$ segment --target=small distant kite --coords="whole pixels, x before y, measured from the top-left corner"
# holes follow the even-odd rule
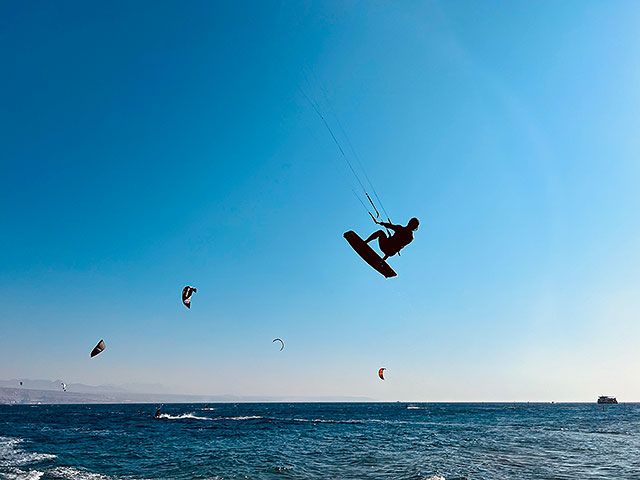
[[[197,288],[189,286],[185,286],[183,289],[182,294],[182,301],[185,306],[190,309],[191,298],[192,294],[197,292]]]
[[[23,382],[21,381],[19,383],[21,387],[23,384]]]
[[[385,380],[383,374],[385,369],[386,371],[386,368],[380,368],[378,372],[378,375],[381,380]]]
[[[61,382],[61,386],[63,391],[65,392],[67,391],[67,387],[65,383],[63,382]]]
[[[91,357],[93,357],[99,354],[106,349],[106,344],[105,346],[104,340],[101,339],[91,352]]]
[[[285,344],[283,340],[279,338],[275,338],[271,343],[279,341],[281,344],[280,352],[281,351],[284,349],[285,345]]]

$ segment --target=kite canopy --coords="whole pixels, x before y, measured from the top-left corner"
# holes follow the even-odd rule
[[[106,349],[106,346],[103,340],[101,339],[91,352],[91,357],[93,357],[97,355]]]
[[[189,286],[185,286],[183,289],[182,294],[182,301],[185,306],[190,309],[191,298],[192,294],[197,292],[197,288]]]
[[[281,352],[284,348],[285,344],[283,340],[279,338],[275,338],[272,342],[272,343],[277,341],[281,343],[281,347],[280,350]]]
[[[385,369],[386,371],[386,368],[380,368],[378,372],[378,375],[381,380],[385,380],[383,374]]]

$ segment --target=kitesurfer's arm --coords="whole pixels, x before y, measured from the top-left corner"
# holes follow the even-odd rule
[[[403,228],[405,228],[404,227],[400,225],[396,225],[389,222],[375,222],[382,226],[386,228],[389,228],[395,231],[397,231]]]

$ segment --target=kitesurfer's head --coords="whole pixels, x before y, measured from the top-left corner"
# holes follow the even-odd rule
[[[418,219],[414,217],[415,218],[411,218],[407,225],[410,229],[414,231],[418,229],[419,225],[419,221]]]

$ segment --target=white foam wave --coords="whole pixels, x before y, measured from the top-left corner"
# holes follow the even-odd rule
[[[73,467],[67,467],[61,466],[53,469],[47,472],[47,474],[56,478],[60,478],[70,480],[108,480],[110,477],[101,474],[77,469]]]
[[[408,409],[419,409],[424,410],[425,408],[425,407],[409,405],[405,408]]]
[[[173,420],[190,419],[200,420],[217,421],[231,420],[236,421],[262,419],[266,417],[253,415],[249,416],[216,417],[215,418],[209,417],[203,417],[195,415],[192,413],[185,413],[187,414],[176,415],[164,414],[160,414],[158,418],[161,419]]]
[[[404,424],[409,422],[403,421],[397,421],[381,419],[321,419],[317,418],[315,419],[293,418],[289,419],[283,418],[274,418],[274,420],[285,421],[309,422],[313,423],[342,424],[358,424],[373,423],[396,424]]]
[[[57,478],[67,480],[118,480],[117,477],[102,474],[67,466],[58,466],[46,472],[48,478]]]
[[[15,467],[28,464],[40,462],[56,458],[56,455],[26,451],[20,448],[20,444],[24,441],[21,439],[6,437],[0,437],[0,466],[6,466]]]
[[[212,420],[211,418],[207,417],[203,417],[197,416],[192,413],[186,413],[188,414],[184,414],[175,416],[168,414],[161,414],[157,417],[161,419],[175,420],[186,419],[207,420]]]
[[[234,421],[245,420],[261,419],[265,418],[261,416],[257,416],[253,415],[254,416],[246,416],[226,417],[220,417],[216,419],[225,420],[236,420]]]
[[[202,417],[189,413],[178,415],[165,414],[159,414],[159,419],[175,420],[188,419],[215,421],[236,421],[259,420],[290,422],[302,422],[335,424],[361,424],[372,423],[395,424],[405,424],[410,422],[399,420],[373,419],[325,419],[317,418],[313,419],[297,418],[266,417],[258,415],[228,416],[208,417]]]
[[[291,466],[276,466],[275,469],[278,472],[285,472],[293,469],[295,467]]]
[[[39,480],[44,474],[44,472],[36,470],[25,471],[18,468],[14,468],[7,472],[2,473],[1,476],[4,480]]]

